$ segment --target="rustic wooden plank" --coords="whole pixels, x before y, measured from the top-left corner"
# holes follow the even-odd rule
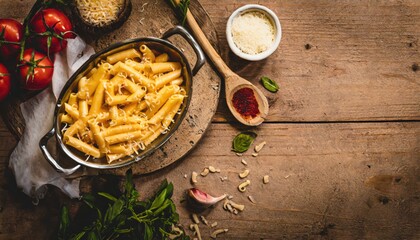
[[[323,121],[420,120],[420,72],[418,67],[420,59],[420,29],[418,25],[420,18],[420,1],[414,1],[302,1],[284,1],[268,0],[255,2],[247,1],[226,1],[222,4],[212,1],[202,1],[216,27],[221,47],[221,54],[230,67],[243,77],[257,83],[259,78],[264,75],[277,80],[281,89],[276,95],[265,91],[271,102],[269,121],[273,122],[282,121]],[[229,49],[226,39],[225,30],[228,17],[237,8],[248,3],[259,3],[272,9],[280,19],[283,31],[283,37],[278,50],[265,61],[255,62],[240,61]],[[215,121],[233,120],[224,101],[221,103]]]
[[[182,200],[183,190],[191,187],[190,180],[191,171],[201,172],[204,167],[211,165],[222,170],[220,174],[211,174],[204,178],[200,178],[196,186],[215,195],[226,193],[233,195],[233,200],[246,205],[246,210],[236,216],[224,211],[220,204],[209,213],[204,214],[210,222],[217,221],[220,228],[228,228],[229,232],[222,239],[277,239],[282,236],[287,239],[294,238],[367,239],[414,239],[419,236],[415,223],[419,221],[418,196],[418,172],[420,123],[318,124],[265,124],[257,129],[258,136],[254,145],[263,141],[268,141],[266,145],[257,157],[251,157],[252,150],[239,157],[230,151],[231,140],[239,131],[233,127],[223,124],[212,125],[206,137],[196,150],[177,167],[170,167],[155,174],[142,177],[137,180],[141,188],[151,191],[164,177],[173,181],[176,187],[175,201]],[[237,175],[246,168],[249,169],[251,184],[245,193],[241,193],[236,189],[241,181]],[[182,222],[186,224],[191,223],[189,213],[182,207],[180,207]],[[270,175],[270,183],[265,185],[261,182],[265,174]],[[254,206],[247,198],[251,194],[257,202]],[[381,176],[379,180],[367,183],[374,176]],[[201,225],[207,237],[211,230]],[[241,159],[246,159],[249,165],[245,166],[240,163]],[[227,176],[228,180],[222,182],[219,178]],[[188,179],[183,178],[184,174],[188,174]]]
[[[0,121],[0,172],[2,173],[6,172],[6,170],[8,166],[8,159],[11,152],[17,142],[13,136],[7,128],[3,120],[1,118]],[[2,178],[0,178],[0,185],[3,185],[4,183]]]
[[[268,142],[257,157],[251,157],[251,150],[239,157],[230,150],[231,139],[240,131],[234,127],[226,124],[216,124],[212,125],[202,142],[188,157],[158,172],[135,178],[137,186],[143,198],[150,195],[165,177],[175,184],[174,200],[178,207],[182,222],[186,227],[191,223],[190,214],[184,203],[180,203],[184,196],[184,191],[192,186],[190,182],[190,175],[192,171],[200,172],[203,168],[210,165],[221,169],[221,173],[211,174],[204,178],[200,177],[196,186],[214,195],[227,193],[232,195],[235,202],[245,204],[245,210],[237,215],[223,211],[221,202],[208,212],[202,213],[211,223],[217,221],[218,227],[230,229],[222,239],[277,239],[281,238],[338,239],[416,239],[420,236],[417,230],[420,214],[418,206],[418,174],[420,122],[409,123],[366,123],[362,124],[350,123],[322,124],[266,124],[256,129],[258,136],[254,145],[263,141]],[[59,204],[44,205],[61,196],[51,191],[39,207],[31,208],[24,204],[25,200],[10,183],[2,186],[4,211],[0,212],[0,238],[12,236],[16,239],[23,239],[31,234],[30,224],[49,218],[48,223],[51,229],[58,225],[55,219],[58,213]],[[241,193],[236,189],[241,180],[237,175],[246,168],[250,170],[248,178],[252,182],[245,193]],[[208,239],[211,229],[200,223],[204,239]],[[50,229],[37,234],[42,238],[53,234]],[[270,183],[262,184],[262,177],[266,174],[270,176]],[[247,198],[250,194],[258,203],[252,204]],[[246,159],[248,166],[241,164],[241,159]],[[45,225],[37,222],[34,226],[41,228]],[[219,178],[225,176],[229,179],[222,182]],[[23,228],[16,228],[17,223],[23,224]],[[51,214],[46,214],[47,210],[53,209]]]
[[[234,195],[234,201],[246,204],[245,211],[236,216],[223,211],[220,204],[205,216],[211,221],[218,221],[220,227],[229,227],[229,232],[220,238],[229,239],[419,239],[419,190],[418,185],[420,150],[420,122],[397,123],[265,124],[255,130],[260,134],[256,142],[264,140],[269,142],[256,159],[246,153],[252,184],[244,195],[235,190],[240,180],[236,175],[246,167],[240,164],[241,158],[230,152],[230,140],[240,130],[226,124],[214,124],[201,143],[188,157],[156,173],[136,178],[137,186],[143,196],[148,195],[165,176],[175,183],[175,199],[184,224],[190,224],[189,214],[180,202],[184,190],[192,186],[184,175],[211,165],[221,168],[223,173],[206,176],[197,186],[215,195],[227,192]],[[224,34],[225,23],[230,12],[249,1],[225,1],[221,4],[210,0],[200,0],[216,24],[223,56],[240,75],[256,81],[263,74],[277,77],[281,86],[280,93],[269,96],[272,102],[270,121],[324,121],[419,120],[419,73],[415,66],[419,60],[419,1],[414,1],[316,1],[256,1],[275,10],[283,23],[284,38],[278,51],[266,61],[252,64],[240,61],[228,51]],[[59,203],[68,200],[51,190],[39,206],[33,207],[28,198],[19,192],[7,170],[8,153],[16,144],[0,119],[0,239],[50,239],[57,226]],[[229,116],[222,102],[216,121],[230,120]],[[27,1],[12,2],[15,9],[30,8]],[[261,184],[261,176],[268,172],[272,181],[266,185]],[[246,198],[249,192],[258,203],[253,206]],[[205,240],[211,231],[200,223]],[[20,11],[10,12],[10,17],[20,18]],[[218,176],[228,176],[228,180],[222,183]]]

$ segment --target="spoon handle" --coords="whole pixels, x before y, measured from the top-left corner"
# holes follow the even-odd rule
[[[187,17],[186,19],[188,23],[190,28],[195,36],[196,40],[200,43],[202,49],[206,52],[207,56],[209,56],[215,66],[224,79],[226,79],[231,76],[235,74],[226,64],[220,56],[212,46],[207,38],[199,26],[193,15],[191,13],[189,9],[187,12]]]

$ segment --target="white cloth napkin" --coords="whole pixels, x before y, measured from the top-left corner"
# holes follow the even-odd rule
[[[47,161],[44,157],[39,147],[39,141],[52,127],[56,101],[63,87],[72,74],[94,53],[94,49],[88,45],[79,37],[73,39],[69,39],[67,48],[63,51],[55,55],[53,79],[51,88],[49,87],[36,96],[21,104],[21,109],[26,125],[23,135],[17,146],[12,153],[9,162],[9,166],[14,173],[18,187],[22,188],[23,192],[33,198],[35,203],[42,199],[46,193],[48,184],[55,185],[71,198],[79,197],[79,179],[66,179],[64,174],[58,173]]]

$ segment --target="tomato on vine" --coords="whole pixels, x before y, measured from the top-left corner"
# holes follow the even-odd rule
[[[10,74],[8,70],[4,65],[0,63],[0,101],[4,100],[8,95],[11,89],[11,87]]]
[[[20,48],[20,43],[23,37],[23,27],[21,23],[13,19],[0,19],[0,58],[4,60],[9,60],[16,57]]]
[[[33,40],[35,44],[34,47],[46,53],[50,56],[50,53],[55,53],[60,51],[64,49],[67,45],[66,39],[75,37],[75,33],[72,31],[73,27],[70,20],[64,13],[57,9],[51,8],[46,8],[37,12],[31,20],[29,24],[29,28],[30,32],[34,34]]]
[[[53,70],[53,62],[44,54],[39,52],[34,49],[26,49],[23,54],[23,58],[18,66],[18,72],[22,86],[28,90],[40,90],[46,88],[50,84],[52,80]]]

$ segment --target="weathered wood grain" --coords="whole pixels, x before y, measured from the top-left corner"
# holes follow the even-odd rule
[[[403,123],[353,124],[267,124],[257,129],[258,136],[254,145],[266,140],[266,145],[257,157],[251,157],[252,150],[239,157],[230,151],[232,138],[239,132],[236,128],[223,124],[213,124],[206,137],[197,149],[177,167],[144,177],[138,180],[146,188],[150,190],[165,177],[173,181],[178,191],[191,187],[190,176],[192,170],[199,172],[205,167],[211,165],[222,170],[220,174],[212,174],[204,178],[199,178],[196,186],[215,195],[226,193],[233,195],[233,200],[246,205],[245,211],[235,216],[222,210],[221,204],[204,216],[212,222],[216,220],[221,228],[229,228],[229,233],[222,239],[280,239],[283,235],[285,239],[297,238],[362,239],[414,239],[420,235],[414,230],[420,221],[418,203],[418,165],[420,157],[420,123]],[[241,193],[236,189],[241,181],[237,174],[249,168],[251,184],[245,193]],[[376,182],[369,185],[365,182],[375,176],[391,176]],[[187,223],[191,222],[187,212],[182,208],[182,220]],[[270,183],[265,185],[261,182],[264,175],[270,175]],[[252,205],[246,197],[253,195],[258,204]],[[249,165],[245,166],[239,162],[244,158]],[[228,180],[223,182],[218,177],[228,176]],[[201,225],[207,235],[211,231],[207,228]],[[179,191],[174,199],[182,199]],[[188,178],[184,179],[183,174],[188,174]]]
[[[268,76],[277,81],[281,87],[277,95],[264,91],[271,100],[271,106],[268,121],[273,122],[296,121],[300,122],[323,121],[347,121],[420,120],[420,73],[418,65],[420,64],[420,13],[420,1],[414,1],[294,1],[286,1],[269,0],[265,1],[225,1],[222,6],[218,1],[202,1],[216,27],[220,42],[222,56],[231,68],[241,76],[256,84],[261,76]],[[257,3],[267,6],[277,14],[282,24],[283,38],[277,51],[265,61],[255,62],[240,61],[228,48],[225,31],[228,16],[237,8],[248,3]],[[222,102],[216,116],[216,121],[233,121],[225,102]]]
[[[225,123],[232,120],[224,102],[220,102],[214,123],[196,149],[183,159],[158,172],[138,177],[134,180],[143,197],[150,195],[163,178],[167,178],[175,184],[175,198],[183,225],[191,223],[189,213],[181,202],[183,191],[191,186],[189,179],[191,171],[199,171],[210,165],[220,168],[222,172],[199,179],[198,187],[215,195],[227,193],[234,195],[233,200],[246,205],[245,211],[235,216],[223,211],[220,204],[204,214],[210,222],[218,221],[218,227],[230,229],[221,239],[420,239],[419,224],[420,220],[419,195],[420,127],[419,74],[420,2],[415,0],[369,1],[285,1],[269,0],[265,1],[231,0],[221,2],[200,0],[216,27],[222,55],[229,65],[242,76],[256,82],[261,75],[267,75],[278,81],[282,89],[276,94],[267,94],[271,100],[269,123],[254,129],[259,135],[256,142],[267,141],[267,145],[256,158],[249,151],[241,158],[230,152],[230,142],[235,134],[244,129]],[[53,190],[35,208],[26,196],[20,193],[7,169],[9,153],[16,142],[0,119],[0,239],[49,239],[58,225],[58,210],[61,203],[70,201]],[[236,58],[228,49],[224,33],[226,20],[233,9],[248,3],[257,3],[268,6],[276,12],[283,26],[283,39],[278,51],[266,61],[251,63]],[[3,9],[11,9],[6,16],[21,19],[21,9],[28,9],[31,4],[26,1],[0,1]],[[246,167],[252,170],[248,178],[253,182],[242,195],[235,189],[241,180],[236,175]],[[107,177],[102,176],[84,179],[82,190],[89,190],[94,179]],[[200,223],[205,240],[212,230]],[[264,174],[270,175],[270,183],[263,186],[261,179]],[[251,194],[257,202],[254,206],[247,198]],[[328,123],[328,121],[354,121],[353,123]],[[247,159],[248,167],[240,163],[242,158]],[[227,176],[228,180],[221,182],[219,176]],[[278,122],[313,122],[320,123],[282,123]],[[400,120],[412,120],[407,122],[394,122]]]
[[[195,186],[214,195],[226,193],[234,196],[233,201],[245,205],[245,210],[236,216],[223,210],[221,202],[213,209],[202,214],[211,222],[218,221],[218,227],[230,229],[221,239],[324,239],[415,239],[420,236],[417,230],[420,214],[418,206],[419,200],[418,176],[420,123],[365,123],[307,124],[266,124],[255,130],[258,135],[254,145],[264,141],[268,142],[257,157],[252,157],[252,149],[242,156],[238,156],[231,152],[230,143],[239,130],[226,124],[216,124],[212,125],[203,141],[187,158],[158,172],[135,178],[135,182],[143,197],[148,196],[165,177],[175,184],[174,200],[181,215],[181,222],[187,226],[191,223],[190,214],[184,203],[179,203],[184,197],[184,190],[191,188],[190,177],[192,171],[200,172],[205,167],[210,165],[221,169],[221,173],[211,174],[204,178],[200,177]],[[24,223],[41,220],[47,216],[44,211],[51,206],[42,204],[35,209],[22,207],[24,201],[15,190],[8,189],[4,198],[4,208],[0,215],[0,228],[5,237],[18,233],[16,239],[22,239],[30,234],[31,226],[25,226],[25,232],[14,228],[12,223],[17,224],[21,217],[25,216]],[[240,193],[236,188],[242,180],[237,175],[245,169],[249,169],[251,184],[245,193]],[[53,212],[48,215],[53,226],[58,213],[58,204],[52,204]],[[208,239],[211,229],[200,223],[204,239]],[[51,198],[58,198],[57,193],[50,193],[45,201],[50,203]],[[270,182],[263,185],[262,180],[264,175],[270,175]],[[252,204],[247,198],[250,194],[258,203]],[[40,231],[47,236],[52,233],[50,229]],[[241,159],[246,159],[248,166],[241,165]],[[222,182],[219,178],[224,176],[228,179]]]

